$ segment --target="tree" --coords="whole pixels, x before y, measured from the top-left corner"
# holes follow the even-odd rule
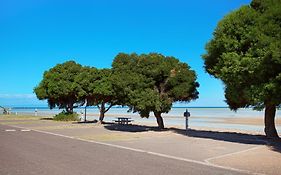
[[[111,69],[99,69],[88,67],[84,67],[80,75],[76,77],[76,82],[78,83],[80,88],[79,93],[79,99],[83,100],[87,102],[86,106],[97,106],[100,112],[99,122],[102,123],[106,112],[113,106],[119,104],[118,95],[118,94],[115,90],[113,84],[112,73]]]
[[[58,64],[54,67],[49,70],[44,72],[43,78],[37,87],[34,88],[34,92],[39,100],[47,100],[50,108],[51,109],[58,107],[61,109],[64,108],[67,113],[73,113],[73,109],[79,105],[83,103],[83,101],[80,101],[78,97],[79,90],[78,85],[75,80],[75,79],[80,73],[82,66],[78,64],[73,61],[68,61],[62,64]]]
[[[275,126],[275,118],[276,108],[280,107],[281,99],[281,22],[281,0],[253,0],[250,5],[244,6],[224,17],[218,24],[213,34],[213,38],[206,46],[207,53],[203,57],[205,64],[205,68],[207,72],[217,78],[221,79],[225,85],[225,93],[226,101],[231,109],[236,110],[245,107],[253,107],[258,110],[265,109],[265,114],[264,118],[265,126],[265,133],[267,137],[276,138],[278,135]]]
[[[163,119],[161,115],[170,111],[173,102],[180,101],[190,101],[198,98],[198,92],[196,89],[199,85],[196,81],[196,76],[194,71],[190,70],[190,68],[186,63],[182,63],[177,59],[173,57],[166,57],[160,54],[155,53],[138,55],[136,54],[127,54],[121,53],[116,56],[112,66],[114,72],[118,72],[124,74],[119,78],[123,78],[121,86],[117,85],[115,86],[123,87],[123,93],[127,95],[126,105],[134,112],[138,112],[143,117],[149,117],[150,112],[153,112],[155,117],[156,117],[159,128],[164,129],[164,124]]]

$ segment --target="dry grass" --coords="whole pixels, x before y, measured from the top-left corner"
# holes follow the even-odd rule
[[[15,115],[11,114],[13,115],[0,115],[0,120],[39,120],[43,117],[38,116],[22,115]]]

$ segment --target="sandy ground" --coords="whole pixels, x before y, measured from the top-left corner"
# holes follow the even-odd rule
[[[229,119],[225,119],[224,122],[224,123],[239,124],[254,125],[263,125],[264,123],[264,119],[262,118],[233,118]],[[281,119],[279,118],[275,120],[275,124],[277,125],[281,125]]]

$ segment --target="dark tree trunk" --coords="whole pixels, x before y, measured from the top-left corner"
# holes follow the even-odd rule
[[[84,111],[84,122],[88,121],[87,120],[87,114],[86,116],[87,109],[86,111],[87,106],[86,104]]]
[[[102,125],[103,122],[106,110],[105,109],[105,103],[102,103],[100,108],[99,111],[100,109],[99,123],[101,123]]]
[[[275,120],[276,106],[271,104],[266,104],[265,111],[265,115],[264,119],[265,127],[264,132],[265,130],[266,137],[271,138],[277,138],[279,137],[276,130],[275,125]]]
[[[155,118],[156,116],[158,126],[160,129],[164,129],[164,124],[163,119],[160,112],[154,112]]]

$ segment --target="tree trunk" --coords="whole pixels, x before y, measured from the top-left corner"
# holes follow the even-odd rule
[[[105,103],[102,103],[100,109],[99,123],[102,124],[104,119],[105,113]]]
[[[87,114],[86,116],[87,109],[86,111],[87,106],[86,104],[84,111],[84,122],[88,121],[87,120]]]
[[[160,129],[164,129],[164,124],[163,119],[160,112],[154,112],[155,118],[156,116],[158,126]]]
[[[279,137],[276,130],[275,125],[275,120],[276,106],[271,104],[266,104],[265,111],[265,115],[264,119],[265,127],[264,131],[266,135],[266,137],[271,138],[277,138]]]

